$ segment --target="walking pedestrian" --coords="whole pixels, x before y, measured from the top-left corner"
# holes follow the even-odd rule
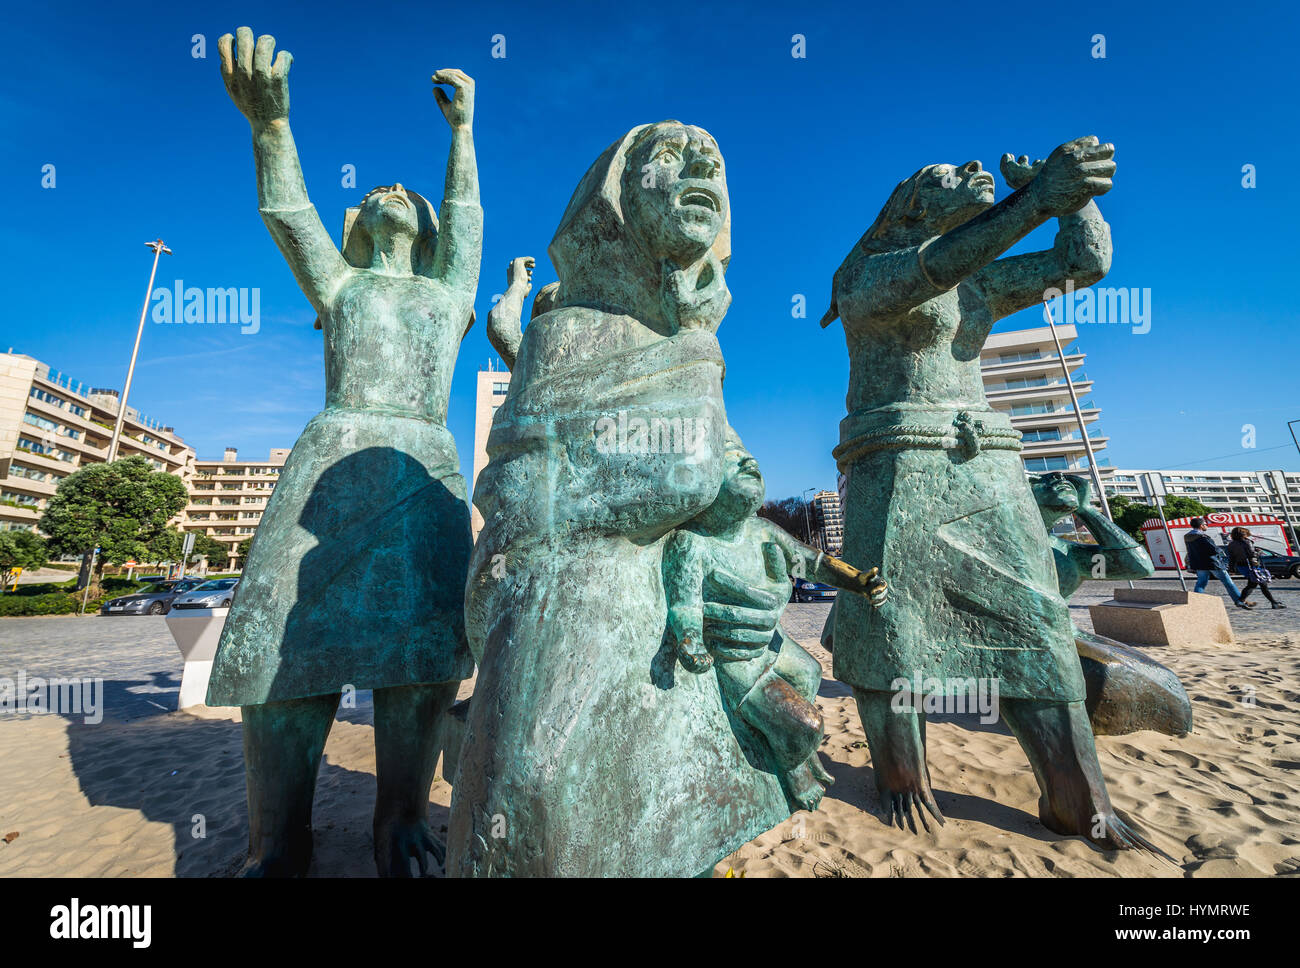
[[[1231,564],[1247,581],[1247,585],[1241,591],[1241,598],[1244,603],[1254,589],[1259,588],[1264,596],[1271,604],[1272,609],[1282,609],[1287,607],[1274,599],[1269,587],[1272,577],[1271,573],[1261,565],[1260,556],[1251,538],[1251,530],[1239,526],[1232,529],[1231,538],[1227,546],[1227,552]]]
[[[1204,520],[1198,516],[1190,520],[1191,529],[1184,538],[1186,553],[1187,567],[1198,574],[1194,590],[1198,593],[1203,593],[1211,576],[1216,578],[1224,585],[1237,608],[1254,609],[1254,604],[1244,601],[1228,571],[1226,559],[1214,540],[1204,529]]]

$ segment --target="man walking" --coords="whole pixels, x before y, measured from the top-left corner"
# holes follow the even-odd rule
[[[1217,578],[1226,588],[1235,605],[1240,608],[1254,609],[1253,603],[1244,601],[1227,571],[1226,562],[1215,540],[1205,531],[1203,518],[1195,517],[1190,520],[1191,529],[1184,539],[1186,551],[1185,559],[1188,569],[1196,571],[1197,579],[1194,590],[1198,593],[1204,592],[1211,576]]]

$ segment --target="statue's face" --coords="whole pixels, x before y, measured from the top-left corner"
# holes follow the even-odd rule
[[[695,262],[712,246],[723,226],[728,200],[722,156],[711,136],[697,127],[674,124],[658,125],[629,157],[623,183],[623,205],[628,224],[655,258],[685,265]]]
[[[926,215],[926,221],[934,226],[938,235],[968,220],[995,203],[995,183],[991,174],[983,170],[979,161],[973,160],[959,166],[944,164],[937,165],[928,170],[920,187],[919,198]]]
[[[1045,521],[1051,524],[1068,514],[1077,510],[1079,506],[1079,496],[1074,482],[1066,475],[1059,473],[1048,473],[1032,479],[1032,491]]]
[[[765,496],[765,484],[756,459],[742,447],[729,447],[724,455],[724,480],[718,500],[725,500],[728,509],[734,513],[737,519],[749,517],[761,507]]]
[[[388,241],[398,236],[413,238],[418,234],[419,221],[415,204],[401,184],[397,183],[391,186],[380,186],[370,191],[362,200],[356,221],[370,236],[382,249]]]

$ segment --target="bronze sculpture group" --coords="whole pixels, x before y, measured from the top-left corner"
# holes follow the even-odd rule
[[[220,41],[225,86],[252,126],[261,214],[319,319],[325,342],[326,405],[297,441],[256,536],[214,666],[208,702],[242,706],[250,824],[248,875],[304,875],[311,860],[311,791],[341,691],[374,689],[378,776],[373,842],[378,872],[400,876],[436,857],[451,875],[696,875],[797,809],[814,809],[831,779],[821,762],[820,667],[779,625],[795,574],[846,589],[835,609],[835,675],[854,688],[887,821],[942,820],[925,759],[925,715],[892,702],[892,680],[918,673],[954,681],[997,680],[1005,716],[1036,772],[1043,824],[1109,848],[1150,847],[1112,809],[1096,756],[1081,659],[1058,579],[1070,551],[1051,544],[1019,457],[1019,434],[984,399],[978,356],[994,320],[1039,301],[1046,287],[1095,283],[1110,267],[1110,232],[1091,198],[1110,189],[1114,149],[1089,138],[1063,144],[1044,163],[1002,162],[1012,195],[995,205],[992,178],[979,164],[929,166],[902,183],[835,275],[827,323],[842,317],[851,361],[849,409],[834,456],[848,479],[845,563],[806,546],[758,516],[763,476],[726,418],[717,330],[729,306],[730,210],[722,152],[706,130],[672,121],[635,127],[604,151],[579,182],[548,250],[560,281],[536,294],[528,327],[520,323],[534,262],[515,259],[487,329],[512,374],[473,499],[486,525],[471,543],[466,489],[445,419],[456,350],[472,322],[483,229],[472,135],[474,82],[455,69],[432,75],[452,140],[440,210],[399,184],[377,188],[346,214],[342,246],[336,248],[308,199],[288,123],[288,54],[244,28]],[[478,665],[474,693],[457,731],[454,792],[446,848],[426,824],[427,796],[457,687]],[[1001,259],[1010,246],[1049,217],[1061,225],[1049,251]],[[1107,698],[1121,721],[1126,698],[1112,688]]]

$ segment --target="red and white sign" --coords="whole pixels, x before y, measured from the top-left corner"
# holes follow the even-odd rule
[[[1285,555],[1293,554],[1287,536],[1285,522],[1277,517],[1260,514],[1212,512],[1204,516],[1205,529],[1221,546],[1226,544],[1234,527],[1245,527],[1251,531],[1251,539],[1259,550]],[[1190,517],[1169,519],[1168,528],[1174,539],[1174,548],[1170,546],[1160,518],[1148,519],[1142,526],[1148,552],[1156,569],[1179,570],[1183,568],[1184,536],[1191,530]]]

